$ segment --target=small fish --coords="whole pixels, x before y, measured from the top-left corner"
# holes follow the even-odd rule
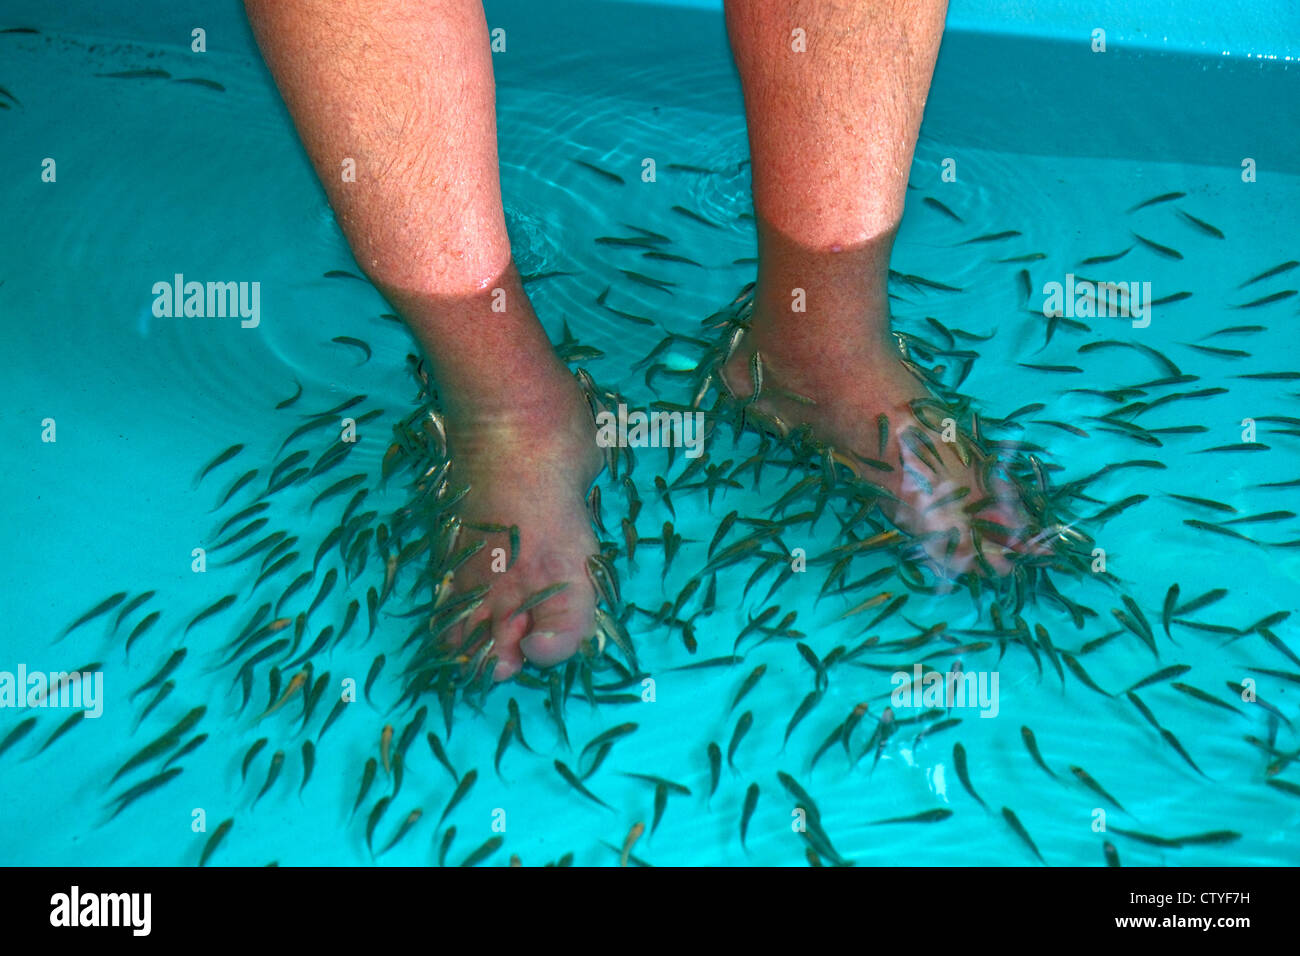
[[[196,736],[189,741],[182,747],[174,753],[163,763],[162,767],[164,770],[176,761],[198,749],[208,739],[209,735],[205,733]]]
[[[624,177],[586,161],[574,158],[571,161],[593,172],[610,181],[621,185],[625,185]]]
[[[679,205],[675,205],[671,207],[672,211],[702,225],[717,229],[723,228],[722,226],[686,208]]]
[[[1151,711],[1134,692],[1130,691],[1124,693],[1126,697],[1142,715],[1152,727],[1156,729],[1158,732],[1162,730],[1158,720]]]
[[[317,595],[310,606],[307,612],[308,618],[313,613],[330,594],[338,578],[338,574],[336,569],[331,568],[326,574]]]
[[[1003,806],[1002,815],[1012,829],[1032,851],[1039,861],[1046,865],[1045,861],[1029,834],[1014,812],[1010,808]]]
[[[181,737],[196,725],[206,713],[206,707],[200,706],[190,711],[170,729],[140,750],[123,764],[110,780],[110,785],[128,771],[170,750],[178,744]]]
[[[498,850],[504,841],[504,837],[498,834],[488,839],[462,861],[459,867],[474,867],[488,858]]]
[[[245,473],[238,479],[234,482],[217,507],[222,507],[240,490],[255,478],[258,474],[259,470],[255,468]]]
[[[136,726],[136,730],[153,711],[174,691],[176,686],[174,681],[168,680],[158,689],[156,694],[146,706],[137,719]]]
[[[62,637],[65,637],[80,626],[115,607],[127,597],[127,592],[123,591],[112,595],[84,614],[64,630]]]
[[[456,834],[456,827],[452,826],[445,831],[439,847],[438,858],[438,864],[441,868],[445,866],[446,855]]]
[[[923,202],[927,205],[959,223],[963,222],[962,218],[955,213],[947,206],[938,200],[928,196],[923,198]]]
[[[303,669],[292,678],[279,699],[271,703],[266,710],[257,718],[260,720],[281,709],[296,692],[302,689],[311,676],[311,669]]]
[[[160,685],[177,669],[187,656],[188,652],[187,648],[180,648],[172,654],[155,675],[137,688],[131,695],[132,700],[142,692],[151,689]]]
[[[367,760],[363,770],[363,774],[358,794],[355,801],[352,813],[354,815],[361,805],[365,798],[376,776],[378,768],[378,764],[374,757],[367,758]]]
[[[366,598],[367,602],[368,624],[368,632],[367,637],[373,636],[374,631],[377,624],[377,615],[380,602],[378,593],[374,587],[370,587],[367,592]]]
[[[534,282],[557,277],[561,277],[574,275],[574,273],[556,270],[547,271],[527,274],[520,277],[521,284],[526,285]],[[591,350],[599,353],[595,357],[599,357],[604,353],[600,353],[596,350]]]
[[[1077,366],[1067,365],[1034,364],[1032,363],[1017,363],[1022,367],[1038,371],[1057,373],[1081,373],[1085,370]]]
[[[654,797],[653,817],[651,827],[652,834],[656,831],[658,825],[661,820],[666,808],[669,792],[668,784],[660,783],[656,785]]]
[[[95,74],[96,77],[107,78],[152,79],[169,79],[172,75],[163,69],[140,69],[101,74]]]
[[[1237,378],[1266,381],[1291,381],[1300,380],[1300,372],[1292,371],[1283,371],[1279,372],[1270,372],[1243,374],[1235,376]]]
[[[380,820],[386,811],[392,799],[390,796],[384,796],[378,800],[372,809],[367,821],[366,830],[366,842],[368,850],[373,857],[373,834]]]
[[[1243,717],[1243,712],[1232,705],[1218,699],[1206,692],[1188,684],[1173,681],[1170,686],[1179,692],[1205,703],[1224,709]]]
[[[1294,797],[1300,797],[1300,785],[1288,781],[1276,779],[1270,779],[1265,781],[1266,784]]]
[[[1078,660],[1067,652],[1061,651],[1060,655],[1074,676],[1087,687],[1104,696],[1111,697],[1112,695],[1101,688],[1091,679]]]
[[[1159,670],[1129,687],[1127,691],[1133,691],[1152,684],[1162,682],[1184,674],[1192,669],[1189,665],[1173,665]]]
[[[365,357],[363,361],[369,361],[372,356],[372,350],[369,344],[358,338],[350,336],[342,335],[331,338],[331,341],[335,343],[348,346],[359,349],[363,353]]]
[[[760,789],[757,783],[751,783],[746,792],[740,823],[740,837],[742,848],[744,850],[749,823],[757,805],[760,794]]]
[[[1176,840],[1165,838],[1154,835],[1128,830],[1113,826],[1108,826],[1108,831],[1145,844],[1169,848],[1177,848],[1181,845]]]
[[[158,593],[154,590],[150,590],[138,596],[123,606],[113,624],[113,630],[116,631],[126,617],[153,597]]]
[[[1183,758],[1186,763],[1201,776],[1207,776],[1199,767],[1183,747],[1174,734],[1165,728],[1161,728],[1160,733],[1163,740]]]
[[[299,790],[300,795],[310,779],[315,765],[315,748],[313,744],[310,740],[305,740],[302,745],[302,756],[304,769],[303,774],[303,778]]]
[[[711,798],[716,791],[720,778],[722,762],[722,755],[721,750],[717,743],[711,741],[708,746],[707,751],[710,768],[710,782],[709,797]]]
[[[734,710],[735,706],[757,685],[766,672],[767,668],[767,664],[759,664],[748,676],[742,684],[733,699],[728,711]]]
[[[1022,725],[1020,729],[1022,740],[1026,748],[1036,763],[1050,776],[1055,778],[1056,774],[1052,771],[1043,758],[1037,744],[1035,736],[1030,728]]]
[[[1022,236],[1021,232],[1014,230],[1008,230],[1002,232],[987,234],[963,241],[960,245],[975,244],[1001,241],[1007,239]]]
[[[1287,272],[1293,270],[1300,265],[1300,261],[1290,260],[1272,268],[1242,283],[1238,288],[1242,288]]]
[[[268,792],[278,777],[282,768],[285,758],[285,754],[283,750],[278,750],[272,755],[270,766],[267,777],[263,786],[257,795],[252,806],[255,806],[259,799]]]
[[[269,738],[263,737],[254,742],[247,751],[241,765],[241,782],[246,781],[248,770],[252,762],[261,751],[269,742]]]
[[[200,86],[220,92],[225,92],[226,88],[219,82],[204,78],[195,77],[191,78],[175,78],[171,82]]]
[[[644,832],[646,825],[642,822],[637,822],[630,829],[624,841],[620,854],[620,858],[619,867],[626,867],[632,848]]]
[[[1199,453],[1230,452],[1241,452],[1246,451],[1253,452],[1270,450],[1269,446],[1256,442],[1249,443],[1238,443],[1213,447],[1199,450]]]
[[[385,655],[381,653],[373,661],[365,681],[363,693],[367,702],[373,704],[371,697],[371,690],[374,683],[385,666],[386,659]]]
[[[1254,333],[1266,331],[1266,327],[1258,325],[1244,325],[1228,327],[1214,332],[1202,337],[1203,338],[1209,338],[1222,335]]]
[[[1181,617],[1198,610],[1200,610],[1217,602],[1229,594],[1227,589],[1218,588],[1207,592],[1192,600],[1173,609],[1171,613],[1175,616]]]
[[[955,814],[953,810],[946,808],[936,808],[907,816],[895,817],[874,821],[869,825],[876,825],[910,823],[929,823],[942,822]]]
[[[568,581],[557,583],[542,589],[528,596],[510,616],[508,620],[531,610],[550,598],[564,591],[569,585]]]
[[[623,269],[619,269],[620,272],[637,283],[672,295],[670,288],[677,284],[666,280],[662,280],[631,270]]]
[[[1222,512],[1232,513],[1236,513],[1237,509],[1230,505],[1210,499],[1206,499],[1193,496],[1188,496],[1170,493],[1169,497],[1191,504]]]
[[[198,867],[203,868],[234,825],[234,819],[230,818],[219,824],[206,843],[199,860]]]
[[[318,742],[329,728],[347,708],[348,701],[344,698],[340,697],[327,717],[317,735]]]
[[[1039,643],[1045,651],[1063,686],[1064,682],[1063,672],[1058,654],[1047,630],[1040,623],[1036,623],[1034,630]]]
[[[195,486],[201,483],[204,477],[214,469],[236,457],[246,446],[242,444],[235,444],[223,451],[207,464],[200,472],[194,482]]]
[[[386,724],[382,729],[380,741],[380,751],[382,763],[385,773],[391,775],[391,768],[390,753],[394,730],[392,724]]]
[[[1101,255],[1087,258],[1081,261],[1080,265],[1104,264],[1116,261],[1122,258],[1130,252],[1133,247],[1131,246],[1118,253]]]
[[[1226,685],[1241,701],[1255,704],[1279,719],[1289,728],[1293,727],[1290,720],[1277,708],[1251,692],[1243,685],[1227,680]]]
[[[642,253],[642,257],[657,260],[685,264],[689,264],[701,268],[705,268],[702,263],[687,257],[662,252],[655,250],[651,250]]]
[[[570,745],[564,715],[563,689],[559,674],[553,671],[548,684],[549,699],[551,715],[555,722],[562,741],[567,749]]]
[[[385,847],[379,852],[381,856],[390,850],[416,825],[423,815],[423,809],[417,808],[406,817],[395,835]]]
[[[585,797],[605,808],[612,810],[610,806],[585,787],[573,772],[561,761],[557,759],[553,762],[556,770],[569,786],[576,790]]]
[[[584,759],[587,753],[598,748],[604,743],[612,743],[638,730],[638,724],[629,722],[615,726],[599,734],[586,744],[580,753],[579,760]]]
[[[1236,831],[1222,830],[1173,838],[1173,842],[1177,843],[1179,846],[1208,844],[1213,845],[1220,845],[1233,842],[1241,838],[1242,834]]]
[[[513,717],[508,717],[504,725],[499,739],[494,758],[494,769],[500,778],[500,762],[510,743],[515,737],[515,729]]]
[[[1176,250],[1153,241],[1138,234],[1134,233],[1132,235],[1144,246],[1162,257],[1179,260],[1183,259],[1183,255]]]
[[[753,711],[746,711],[737,721],[729,745],[727,753],[727,763],[734,771],[734,755],[741,742],[753,725]]]
[[[132,803],[141,797],[165,785],[183,772],[183,768],[173,767],[136,785],[117,797],[118,805],[109,818],[113,819]]]
[[[313,501],[309,509],[309,514],[321,502],[351,490],[368,478],[363,474],[355,474],[342,479],[321,492]]]
[[[15,726],[0,742],[0,757],[28,735],[35,726],[37,719],[33,716],[25,719]]]
[[[199,613],[187,626],[185,630],[186,635],[195,626],[202,621],[232,606],[237,599],[237,595],[231,594],[224,597]]]
[[[690,796],[691,792],[689,788],[681,784],[665,778],[650,774],[632,773],[624,772],[623,776],[653,784],[657,787],[662,786],[673,792],[686,796]]]
[[[443,811],[439,819],[439,826],[459,803],[463,800],[475,783],[478,775],[476,769],[471,769],[461,779]]]
[[[297,390],[294,395],[278,403],[275,407],[278,411],[290,407],[297,402],[303,393],[303,388],[302,383],[295,379]]]
[[[77,725],[86,717],[86,710],[77,710],[63,722],[55,730],[37,752],[38,755],[46,750],[56,741]]]
[[[1254,308],[1274,303],[1278,301],[1282,301],[1297,295],[1297,290],[1289,289],[1291,290],[1283,290],[1254,300],[1250,302],[1238,305],[1232,306],[1232,308],[1241,309]]]
[[[1183,198],[1187,195],[1185,192],[1169,192],[1147,199],[1128,209],[1127,212],[1131,213],[1150,206]]]
[[[800,723],[822,699],[825,690],[818,688],[806,695],[792,716],[786,727],[783,743],[788,742],[790,736]]]
[[[954,766],[960,781],[967,792],[983,807],[987,806],[974,789],[969,778],[965,748],[959,742],[954,744],[953,751]]]
[[[1069,768],[1071,772],[1077,779],[1091,790],[1111,803],[1123,812],[1127,812],[1119,802],[1112,796],[1090,775],[1082,768],[1071,764]]]
[[[1105,859],[1108,867],[1117,868],[1121,866],[1119,855],[1114,845],[1109,841],[1104,841],[1103,848]]]
[[[1222,240],[1226,238],[1223,232],[1211,224],[1180,209],[1178,212],[1182,218],[1202,232],[1213,237]]]
[[[152,611],[152,613],[141,619],[126,637],[125,653],[130,654],[132,645],[142,637],[152,627],[157,623],[162,616],[162,611]]]

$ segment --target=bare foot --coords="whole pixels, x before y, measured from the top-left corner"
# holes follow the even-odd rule
[[[486,640],[493,643],[484,659],[496,658],[495,680],[505,680],[522,669],[525,659],[544,668],[568,659],[594,631],[595,594],[586,571],[588,557],[598,552],[584,495],[600,470],[602,458],[595,443],[595,425],[577,381],[562,368],[542,372],[528,390],[531,403],[486,414],[482,409],[446,415],[454,487],[468,484],[470,490],[458,509],[462,520],[461,547],[483,539],[487,544],[453,575],[452,593],[462,593],[484,585],[489,587],[485,601],[451,636],[456,647],[472,634],[474,644],[461,652],[473,656]],[[518,552],[508,568],[500,550],[510,553],[509,535],[484,529],[517,526]],[[567,587],[528,610],[518,611],[530,596],[563,582]]]
[[[995,475],[985,480],[979,460],[915,418],[910,402],[929,397],[924,387],[904,366],[888,328],[888,310],[883,281],[863,280],[889,248],[815,254],[783,246],[769,234],[749,332],[721,373],[728,387],[742,401],[754,395],[752,361],[756,351],[761,357],[762,383],[755,409],[785,431],[806,423],[818,440],[831,446],[858,475],[886,489],[898,500],[882,504],[882,511],[901,529],[916,536],[937,572],[949,579],[978,565],[977,550],[995,574],[1011,570],[1002,549],[1023,546],[1028,521],[1013,488]],[[792,312],[790,290],[807,287],[808,312]],[[881,447],[881,415],[889,422],[885,444]],[[762,273],[774,259],[768,273],[779,273],[786,281],[778,282]]]

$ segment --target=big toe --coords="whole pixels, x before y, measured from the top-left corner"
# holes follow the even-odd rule
[[[594,594],[586,581],[570,586],[559,595],[535,609],[531,616],[531,627],[518,646],[524,658],[539,667],[549,667],[567,660],[577,652],[582,642],[593,635],[595,628],[595,607]]]

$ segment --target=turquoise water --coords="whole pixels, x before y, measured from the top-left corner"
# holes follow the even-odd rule
[[[1249,308],[1234,307],[1296,287],[1300,268],[1239,289],[1250,278],[1299,256],[1290,231],[1300,190],[1294,118],[1271,110],[1295,75],[1282,64],[1124,53],[1102,64],[1077,51],[983,34],[949,34],[936,76],[893,268],[963,290],[896,285],[895,329],[933,341],[930,319],[990,340],[959,343],[980,353],[964,386],[988,420],[1042,402],[1013,435],[1040,445],[1056,485],[1135,458],[1166,467],[1118,470],[1090,488],[1096,510],[1135,494],[1148,499],[1103,523],[1088,524],[1121,586],[1057,576],[1063,594],[1098,613],[1080,629],[1046,601],[1022,610],[1071,653],[1110,631],[1121,593],[1131,594],[1156,629],[1160,660],[1128,633],[1078,657],[1101,688],[1117,692],[1170,663],[1193,668],[1178,679],[1238,706],[1240,717],[1158,684],[1138,693],[1205,773],[1196,775],[1123,698],[1107,699],[1012,647],[961,655],[966,670],[999,672],[998,717],[954,712],[963,722],[917,743],[912,727],[851,767],[837,744],[810,770],[818,745],[863,700],[879,715],[890,672],[836,665],[825,697],[782,745],[787,721],[814,682],[792,639],[745,642],[745,662],[728,669],[670,669],[727,653],[748,619],[776,603],[818,657],[874,634],[888,644],[945,621],[947,633],[989,628],[966,594],[912,595],[903,611],[864,631],[871,614],[836,618],[883,587],[817,600],[826,565],[812,565],[765,601],[774,574],[742,593],[753,563],[718,574],[718,611],[694,621],[698,652],[640,613],[628,619],[643,669],[655,679],[655,702],[590,707],[575,694],[567,704],[568,750],[536,691],[513,685],[494,690],[479,713],[462,704],[448,739],[436,700],[409,751],[403,787],[374,832],[378,850],[416,807],[425,815],[382,864],[434,863],[447,824],[457,827],[447,862],[458,862],[507,823],[493,862],[613,864],[629,827],[654,815],[654,786],[623,773],[658,774],[686,786],[633,851],[653,865],[806,863],[779,770],[809,791],[839,855],[862,865],[1037,864],[997,811],[1011,806],[1050,865],[1103,865],[1102,840],[1111,839],[1125,865],[1292,864],[1300,799],[1265,783],[1269,760],[1247,735],[1294,753],[1297,734],[1224,687],[1255,676],[1260,698],[1296,720],[1296,683],[1248,669],[1300,670],[1257,632],[1243,636],[1159,625],[1166,590],[1177,582],[1184,602],[1217,587],[1228,596],[1187,618],[1237,628],[1296,607],[1297,554],[1185,525],[1294,509],[1296,488],[1259,486],[1300,478],[1297,381],[1238,377],[1299,369],[1295,297]],[[355,818],[351,813],[363,767],[388,723],[401,733],[413,711],[393,710],[411,601],[391,600],[366,640],[365,590],[384,580],[377,556],[314,614],[307,640],[359,599],[361,616],[345,639],[315,660],[316,673],[363,682],[377,653],[389,658],[372,697],[350,705],[317,744],[315,772],[300,794],[302,740],[318,738],[328,704],[300,732],[297,702],[259,723],[268,688],[263,665],[246,709],[221,651],[292,574],[250,592],[256,563],[192,573],[189,556],[261,488],[284,437],[313,413],[361,394],[383,414],[363,426],[348,465],[272,496],[268,517],[309,557],[336,522],[348,496],[309,512],[311,499],[347,473],[365,472],[373,488],[364,508],[387,513],[403,504],[402,485],[377,481],[391,426],[414,409],[415,386],[403,362],[415,346],[368,284],[322,274],[356,269],[255,51],[226,45],[199,61],[185,49],[66,34],[0,35],[0,83],[22,104],[0,113],[5,214],[0,299],[8,352],[0,497],[11,509],[3,553],[10,594],[0,669],[61,670],[103,661],[105,712],[36,754],[67,712],[39,712],[36,729],[0,758],[0,862],[48,864],[195,864],[204,846],[192,813],[236,821],[214,864],[368,865],[364,817],[391,785],[382,774]],[[529,284],[536,310],[557,341],[563,321],[605,356],[582,364],[637,403],[687,400],[682,380],[630,371],[669,330],[692,336],[753,277],[754,244],[740,97],[716,17],[669,27],[640,9],[587,28],[515,18],[498,73],[503,190],[521,272],[571,272]],[[647,609],[674,599],[696,569],[723,514],[762,515],[799,479],[769,468],[759,489],[673,492],[674,518],[654,494],[654,475],[679,476],[686,462],[643,449],[636,472],[643,538],[669,520],[688,542],[666,576],[653,545],[618,563],[625,599]],[[1150,282],[1155,298],[1188,291],[1140,329],[1113,317],[1059,327],[1046,347],[1041,288],[1067,274]],[[1198,382],[1147,388],[1146,402],[1179,390],[1227,389],[1143,412],[1143,428],[1204,427],[1204,432],[1159,434],[1159,446],[1097,429],[1113,401],[1067,389],[1109,390],[1165,376],[1159,361],[1133,348],[1077,350],[1105,338],[1156,348]],[[262,322],[153,318],[151,286],[174,275],[262,282]],[[206,743],[179,761],[184,773],[106,823],[108,798],[161,769],[157,762],[107,785],[127,757],[201,704]],[[557,775],[595,734],[628,720],[639,724],[586,782],[610,810],[580,798]],[[672,237],[670,250],[709,267],[655,263],[592,239],[629,233],[624,222]],[[54,643],[66,626],[112,592],[158,593],[113,634],[114,611]],[[1112,826],[1169,838],[1232,829],[1236,841],[1161,848],[1092,829],[1098,805]],[[172,694],[137,728],[149,692],[130,697],[180,646],[189,649]],[[454,784],[421,738],[436,730],[458,772],[477,770],[477,784],[438,828]],[[755,720],[710,799],[707,744],[727,745],[741,710]],[[494,773],[492,757],[513,696],[535,755],[513,745]],[[1300,538],[1300,518],[1228,526],[1274,544]],[[759,440],[718,433],[707,448],[712,463],[750,458]],[[109,79],[94,74],[144,68],[220,82],[224,90],[157,79]],[[1139,244],[1113,264],[1078,264],[1135,245],[1134,232],[1182,254],[1168,259]],[[605,475],[601,487],[614,543],[625,494]],[[838,544],[827,520],[799,540],[811,558]],[[983,809],[956,780],[953,743],[962,743]],[[672,296],[626,282],[619,267],[676,281]],[[213,509],[236,476],[256,466],[262,475],[224,510]],[[1204,453],[1240,441],[1248,417],[1268,452]],[[937,824],[871,825],[939,806],[955,814]],[[606,285],[615,308],[654,318],[660,327],[634,326],[594,304]],[[1114,810],[1069,776],[1080,765],[1127,809]],[[196,612],[232,592],[239,604],[184,633]],[[201,465],[235,442],[247,448],[194,487]],[[287,754],[280,780],[253,806],[274,749]],[[1056,781],[1033,764],[1019,736],[1031,726]],[[761,790],[743,849],[738,824],[749,784]],[[757,664],[768,673],[734,713],[730,698]],[[125,634],[151,609],[162,615],[125,656]],[[243,754],[261,736],[271,741],[240,784]],[[593,176],[575,157],[621,172],[623,187]],[[372,359],[329,341],[339,334],[367,340]],[[1224,501],[1235,516],[1177,500],[1173,494]],[[1270,630],[1294,652],[1297,626],[1288,617]],[[983,79],[990,62],[1019,64],[1015,75]],[[658,182],[638,180],[643,157],[659,159]],[[1187,196],[1128,213],[1137,202],[1172,191]],[[723,227],[713,230],[672,212],[690,207]],[[655,40],[680,44],[682,61],[653,53]],[[902,653],[869,655],[871,664],[911,665]],[[318,454],[328,446],[319,433],[292,444]],[[965,240],[1012,229],[1022,234],[990,244]],[[1241,158],[1257,160],[1257,182],[1242,182]],[[1080,367],[1079,373],[1033,371],[1020,363]],[[40,181],[43,158],[57,160],[57,182]],[[285,610],[306,609],[320,575]],[[1178,211],[1214,225],[1226,238],[1208,236]],[[852,738],[855,757],[871,732],[868,718]],[[41,442],[43,419],[56,420],[57,442]],[[928,195],[955,211],[961,224],[922,201]],[[710,174],[668,171],[668,163],[708,167]],[[0,713],[0,736],[26,714]],[[1295,763],[1275,779],[1300,783]],[[1263,330],[1204,337],[1246,324]],[[958,181],[939,178],[951,156]],[[1248,354],[1204,353],[1194,343]]]

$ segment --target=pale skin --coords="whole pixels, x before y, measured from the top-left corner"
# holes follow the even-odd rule
[[[519,526],[520,556],[508,572],[493,573],[487,548],[455,576],[457,589],[489,584],[489,598],[467,627],[489,620],[500,680],[530,663],[545,667],[568,659],[593,632],[595,596],[586,574],[586,557],[597,551],[584,496],[602,466],[591,415],[573,376],[555,356],[512,264],[500,190],[491,52],[481,0],[296,0],[244,0],[256,37],[359,265],[406,321],[427,352],[444,403],[454,476],[472,486],[463,510],[466,521]],[[788,420],[809,422],[823,440],[876,457],[876,415],[902,419],[906,402],[925,393],[898,364],[888,340],[887,268],[946,11],[946,0],[727,0],[727,23],[745,94],[760,258],[754,328],[735,364],[759,348],[771,380],[818,401],[814,409],[764,404]],[[568,589],[525,614],[512,615],[526,596],[563,580]],[[893,516],[904,528],[923,529],[935,516],[921,517],[917,494],[891,480],[917,507]],[[805,289],[809,312],[793,318],[789,307],[793,288]],[[749,386],[734,364],[725,376],[743,396]],[[340,172],[347,157],[356,160],[356,182],[344,182]],[[491,311],[493,289],[505,290],[506,312]],[[796,26],[807,35],[806,53],[790,48]]]

